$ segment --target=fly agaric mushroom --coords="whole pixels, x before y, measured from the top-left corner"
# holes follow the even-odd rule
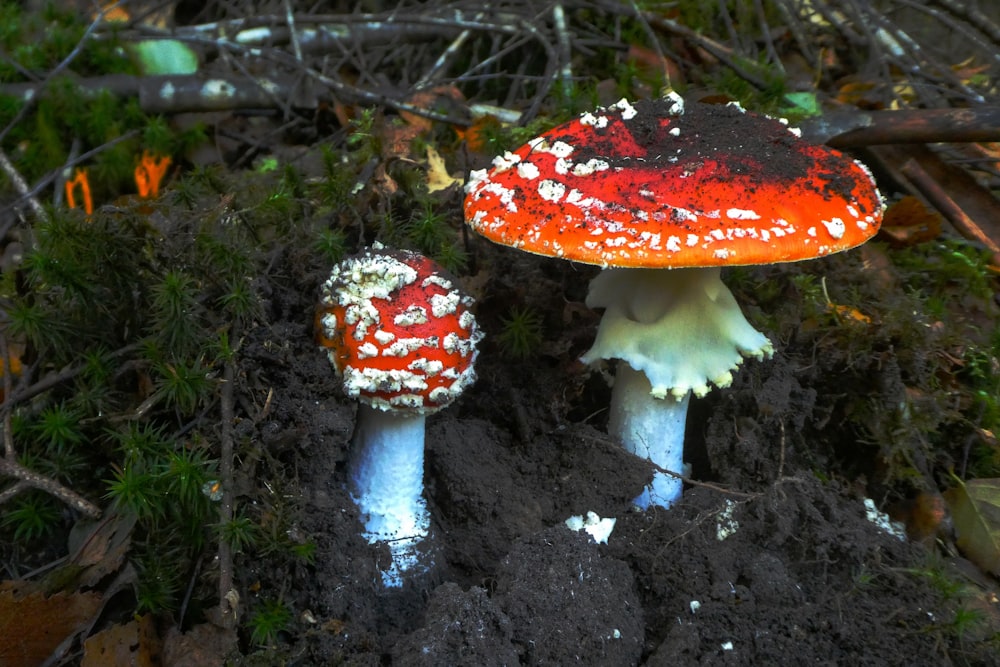
[[[605,308],[594,345],[581,359],[588,364],[603,359],[619,359],[609,412],[609,431],[631,451],[670,471],[681,472],[686,414],[690,395],[704,396],[712,385],[727,387],[744,355],[760,359],[772,355],[771,341],[749,324],[720,278],[720,266],[790,262],[824,256],[859,245],[878,232],[883,204],[869,169],[834,149],[805,142],[782,121],[744,111],[737,105],[688,104],[675,93],[664,98],[631,104],[624,100],[559,126],[494,160],[492,170],[473,171],[466,187],[465,218],[475,231],[498,243],[536,253],[604,267],[591,283],[586,305]],[[652,504],[667,507],[681,495],[680,479],[656,471],[653,482],[634,502],[643,509]]]
[[[363,517],[367,540],[387,543],[393,560],[382,575],[384,587],[401,587],[405,575],[427,569],[421,558],[421,543],[428,534],[430,521],[423,495],[424,417],[449,405],[475,380],[474,364],[482,334],[470,309],[473,299],[462,293],[448,274],[432,260],[411,251],[385,249],[379,244],[336,265],[324,285],[317,315],[317,338],[343,382],[344,392],[360,401],[349,469],[352,495]]]

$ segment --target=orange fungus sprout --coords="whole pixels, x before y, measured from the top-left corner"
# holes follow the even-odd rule
[[[69,208],[76,208],[76,187],[79,186],[83,202],[84,211],[88,216],[92,214],[93,210],[93,206],[90,188],[86,170],[84,169],[77,169],[72,179],[66,181],[65,186],[66,197]]]
[[[155,156],[146,150],[134,172],[134,176],[139,196],[143,198],[154,198],[158,196],[161,182],[171,163],[171,158],[167,156]]]

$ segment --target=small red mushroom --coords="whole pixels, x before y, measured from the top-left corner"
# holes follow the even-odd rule
[[[605,309],[594,346],[581,359],[590,364],[602,359],[619,359],[608,428],[630,450],[671,471],[680,472],[689,394],[704,395],[711,385],[728,386],[744,355],[760,358],[772,355],[772,343],[748,323],[720,277],[720,266],[789,262],[825,256],[861,244],[877,232],[884,207],[870,171],[860,163],[831,148],[807,143],[783,121],[747,112],[736,105],[685,104],[679,95],[631,104],[624,100],[561,125],[494,160],[492,169],[472,172],[466,187],[465,218],[475,231],[498,243],[536,253],[605,267],[592,282],[586,304]],[[657,472],[652,483],[635,504],[668,506],[681,495],[680,479]]]
[[[430,522],[423,495],[424,417],[451,404],[475,379],[474,363],[478,354],[477,345],[483,336],[471,311],[473,300],[459,290],[453,278],[432,260],[409,250],[387,250],[379,244],[338,264],[324,285],[316,319],[318,340],[341,379],[346,393],[360,402],[349,467],[352,495],[362,514],[369,542],[387,542],[394,562],[382,573],[385,587],[401,587],[405,576],[430,565],[421,559],[421,543],[428,533]]]

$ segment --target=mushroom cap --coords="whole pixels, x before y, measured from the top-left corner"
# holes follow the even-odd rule
[[[316,318],[317,341],[328,353],[331,363],[342,378],[346,393],[376,408],[414,414],[429,414],[447,406],[475,381],[474,363],[478,354],[477,345],[483,335],[470,308],[474,300],[459,290],[453,278],[435,262],[415,252],[403,250],[388,250],[376,245],[337,264],[324,284]]]
[[[525,145],[494,160],[492,169],[473,171],[466,186],[465,219],[474,230],[496,242],[531,252],[609,267],[698,267],[795,261],[823,256],[859,245],[877,233],[884,205],[867,167],[830,147],[809,144],[782,121],[745,111],[737,105],[686,104],[674,93],[665,98],[628,103],[624,100],[551,129]]]

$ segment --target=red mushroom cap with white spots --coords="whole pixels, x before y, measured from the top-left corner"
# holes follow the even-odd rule
[[[483,335],[470,308],[474,300],[459,290],[453,279],[435,262],[417,253],[401,250],[386,250],[377,246],[343,261],[335,267],[322,289],[322,295],[316,318],[318,343],[327,350],[332,364],[342,379],[347,394],[380,409],[415,414],[430,414],[450,404],[475,380],[474,363],[478,354],[477,345]]]
[[[491,240],[530,252],[604,266],[627,267],[699,267],[795,261],[823,256],[859,245],[877,233],[884,206],[870,172],[861,164],[831,148],[807,143],[782,121],[741,110],[737,105],[685,104],[677,94],[663,98],[629,103],[624,100],[556,127],[513,152],[494,159],[493,169],[474,171],[466,187],[465,216],[470,227]]]

